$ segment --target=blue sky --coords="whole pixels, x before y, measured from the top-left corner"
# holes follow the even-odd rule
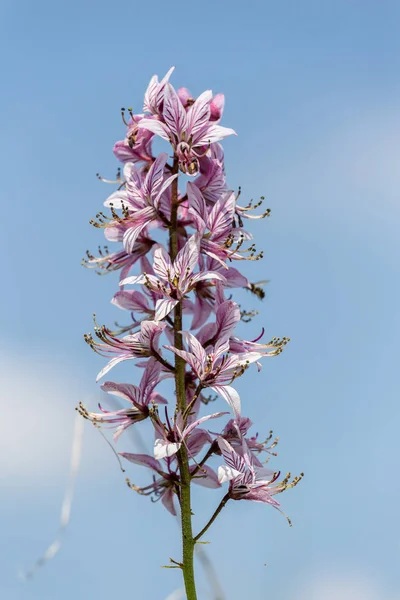
[[[85,346],[81,335],[91,329],[93,311],[105,323],[121,316],[109,303],[116,286],[116,277],[99,278],[79,266],[84,251],[101,243],[101,233],[88,225],[110,191],[95,178],[96,171],[111,177],[118,167],[111,148],[123,134],[119,107],[132,105],[140,112],[143,92],[152,74],[162,75],[175,64],[172,83],[189,87],[196,96],[208,87],[227,96],[223,125],[235,128],[239,137],[225,141],[228,182],[234,188],[241,184],[245,199],[264,195],[273,212],[269,220],[256,223],[252,230],[266,258],[246,268],[251,279],[270,279],[264,303],[255,306],[261,313],[245,330],[251,340],[264,325],[268,335],[290,335],[291,343],[281,356],[266,363],[260,375],[248,372],[237,387],[260,435],[272,428],[280,438],[277,468],[307,473],[301,485],[280,498],[294,525],[291,530],[278,512],[259,504],[231,503],[211,529],[208,550],[227,598],[234,600],[250,595],[256,600],[399,600],[400,568],[398,400],[399,258],[398,234],[400,178],[399,4],[393,1],[211,2],[133,3],[17,1],[0,3],[0,59],[3,85],[0,99],[2,187],[2,336],[0,345],[3,418],[1,423],[0,514],[2,537],[0,589],[6,600],[63,600],[71,597],[104,599],[129,593],[133,598],[163,600],[179,586],[179,574],[159,567],[179,554],[179,530],[164,509],[130,493],[109,448],[90,426],[85,429],[84,450],[70,525],[59,555],[26,584],[17,579],[18,568],[30,566],[54,535],[67,476],[75,404],[81,399],[93,406],[99,397],[94,378],[104,363]],[[201,525],[218,502],[219,492],[200,493],[195,499],[196,523]],[[199,599],[211,597],[204,580]]]

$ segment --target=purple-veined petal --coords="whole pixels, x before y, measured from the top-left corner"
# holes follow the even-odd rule
[[[156,159],[151,166],[146,176],[145,180],[143,184],[143,190],[146,196],[151,197],[155,197],[158,192],[163,180],[164,170],[168,157],[167,153],[161,153]]]
[[[193,482],[197,484],[211,489],[215,489],[221,487],[219,480],[217,475],[213,469],[207,465],[203,465],[194,477]]]
[[[146,278],[143,273],[142,275],[134,276],[130,276],[120,281],[119,284],[121,286],[133,284],[141,284],[145,282]],[[150,275],[146,276],[155,287],[157,286],[158,279],[154,276]]]
[[[144,119],[140,121],[138,127],[146,129],[159,136],[168,142],[170,139],[170,134],[165,124],[155,119]]]
[[[203,369],[203,365],[192,353],[185,351],[177,349],[173,346],[164,346],[164,348],[170,350],[185,360],[192,368],[197,376],[201,376]]]
[[[218,418],[224,415],[229,414],[228,412],[219,412],[213,414],[204,416],[198,419],[185,428],[183,435],[185,437],[189,435],[196,427],[202,423],[207,421],[208,420]]]
[[[156,459],[151,456],[144,454],[136,454],[123,452],[118,454],[133,463],[138,465],[145,466],[152,469],[158,473],[161,473],[162,471],[160,464]]]
[[[235,477],[245,472],[246,468],[245,462],[242,456],[239,455],[229,443],[223,437],[218,437],[217,440],[220,449],[227,466],[235,470],[237,474]]]
[[[199,235],[197,234],[191,236],[177,255],[174,262],[174,274],[178,276],[181,279],[192,273],[198,261],[200,240]]]
[[[182,444],[180,443],[171,443],[164,439],[159,438],[155,440],[154,447],[154,455],[156,459],[161,459],[172,456],[177,453],[180,448]]]
[[[205,365],[207,358],[206,352],[203,347],[194,335],[189,332],[184,331],[182,334],[183,338],[188,346],[189,350],[195,357],[201,365]]]
[[[164,88],[170,77],[175,67],[172,67],[167,73],[159,83],[157,75],[154,75],[151,79],[149,84],[146,90],[144,98],[144,105],[143,110],[155,114],[159,113],[160,108],[163,100],[163,96]]]
[[[121,309],[132,311],[145,312],[149,312],[152,310],[149,306],[147,297],[139,291],[133,290],[124,290],[116,293],[111,301],[111,303]]]
[[[150,347],[155,345],[166,326],[166,323],[160,322],[156,319],[152,321],[149,320],[141,322],[141,328],[140,332],[143,345],[145,345]]]
[[[176,510],[174,506],[174,498],[175,494],[172,488],[167,488],[163,494],[162,497],[162,503],[165,507],[173,516],[177,516]]]
[[[187,113],[187,126],[186,130],[188,139],[191,135],[195,146],[196,140],[199,135],[208,124],[210,116],[210,109],[209,105],[212,97],[212,90],[207,90],[200,95],[189,109]]]
[[[234,267],[229,267],[228,271],[224,273],[226,279],[226,283],[227,287],[239,287],[250,288],[250,283],[248,279],[243,275]]]
[[[152,393],[159,381],[161,366],[160,362],[154,358],[150,358],[148,361],[144,371],[142,377],[139,388],[142,396],[142,404],[146,404],[146,405],[150,402]]]
[[[169,129],[177,138],[179,140],[183,131],[186,129],[187,121],[186,112],[175,90],[171,84],[167,84],[165,87],[164,98],[163,117]]]
[[[217,330],[215,335],[221,342],[221,340],[225,342],[230,338],[236,325],[240,320],[240,309],[237,303],[229,300],[219,305],[217,310],[216,319]]]
[[[201,138],[196,141],[196,146],[207,145],[210,143],[218,142],[219,141],[230,135],[237,135],[233,129],[228,128],[217,125],[211,125],[207,131],[203,134]]]
[[[230,481],[241,475],[241,473],[233,468],[226,465],[222,465],[218,467],[218,480],[220,484]]]
[[[107,373],[115,366],[121,362],[128,360],[134,359],[136,357],[126,354],[122,355],[124,356],[118,356],[111,359],[107,364],[98,374],[96,378],[96,382],[97,382]]]
[[[212,305],[200,296],[198,296],[193,307],[193,317],[192,322],[190,328],[192,330],[199,329],[197,328],[202,327],[209,317],[212,311]]]
[[[217,238],[226,238],[232,230],[232,222],[235,210],[236,198],[234,192],[228,192],[217,201],[213,207],[208,219],[208,227],[212,235],[212,239]]]
[[[138,218],[138,222],[133,225],[126,230],[123,236],[123,242],[125,250],[128,254],[132,253],[136,241],[141,232],[146,226],[151,218],[154,218],[154,210],[151,206],[139,212],[144,214],[141,214]]]
[[[153,270],[157,275],[166,281],[169,279],[172,268],[171,260],[165,248],[161,245],[157,245],[154,252]]]
[[[206,205],[203,196],[201,192],[194,182],[188,182],[187,187],[187,192],[189,204],[189,210],[199,230],[205,229],[208,218],[208,214]]]
[[[201,429],[197,429],[192,431],[190,435],[186,440],[188,452],[190,458],[194,457],[201,451],[205,444],[210,443],[213,441],[212,437],[208,431]]]
[[[208,271],[204,272],[201,272],[195,275],[191,278],[192,286],[193,287],[197,282],[210,279],[215,279],[224,283],[226,282],[226,280],[224,276],[217,272]]]
[[[159,202],[161,198],[162,195],[165,191],[178,176],[178,174],[176,174],[169,177],[164,181],[159,190],[156,197],[154,198],[153,202],[155,207],[158,208],[159,206]]]
[[[138,387],[132,384],[124,383],[118,383],[107,381],[102,384],[101,387],[102,390],[113,395],[120,397],[132,403],[137,403],[140,399],[140,391]]]
[[[233,387],[228,385],[224,386],[220,385],[213,385],[211,388],[218,394],[222,396],[227,402],[231,407],[233,411],[236,418],[239,418],[241,413],[241,408],[240,397],[237,391]]]
[[[168,404],[168,400],[162,396],[157,392],[152,392],[150,396],[150,402],[154,403],[155,404]]]
[[[155,98],[158,86],[159,86],[158,77],[157,75],[153,75],[149,83],[145,93],[143,110],[146,112],[153,112],[155,104]]]
[[[164,298],[166,299],[161,299],[157,300],[155,308],[155,320],[161,321],[172,311],[179,301],[168,298]]]

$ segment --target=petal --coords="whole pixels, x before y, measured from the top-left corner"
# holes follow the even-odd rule
[[[168,298],[162,299],[157,300],[155,308],[155,320],[162,321],[174,308],[178,304],[178,300],[175,300]]]
[[[139,124],[139,128],[144,128],[150,131],[164,139],[164,140],[169,141],[170,139],[170,135],[168,129],[165,124],[155,119],[142,119]]]
[[[212,90],[207,90],[200,95],[189,109],[187,113],[187,137],[192,136],[194,143],[195,143],[197,137],[209,123],[210,113],[210,106],[209,106],[212,96]]]
[[[110,195],[104,203],[104,206],[109,207],[112,205],[115,209],[121,209],[124,205],[126,208],[130,204],[128,192],[124,190],[119,190],[121,191],[117,191]]]
[[[161,459],[172,456],[177,453],[180,448],[182,444],[180,443],[171,443],[164,439],[159,438],[155,440],[154,449],[154,455],[156,459]]]
[[[236,473],[235,477],[242,475],[246,472],[246,466],[243,457],[239,455],[229,443],[223,438],[219,437],[217,441],[220,449],[225,461],[227,466],[234,470]]]
[[[206,363],[207,357],[206,352],[203,347],[194,335],[188,332],[182,332],[182,335],[191,352],[199,362],[202,367]]]
[[[189,206],[189,210],[199,230],[205,229],[208,218],[208,214],[206,204],[202,194],[198,187],[192,182],[188,182],[187,187],[187,191]]]
[[[171,84],[167,84],[165,88],[164,97],[163,117],[170,131],[179,139],[180,139],[182,132],[186,129],[187,121],[186,112],[175,90]]]
[[[240,309],[237,303],[230,300],[224,302],[217,308],[216,319],[217,330],[215,334],[219,341],[225,342],[229,340],[237,323],[240,321]]]
[[[232,223],[234,215],[236,202],[236,198],[234,192],[229,192],[221,197],[215,204],[209,216],[208,223],[208,227],[211,233],[211,239],[219,239],[223,237],[225,239],[231,231],[232,227]]]
[[[149,306],[147,298],[141,292],[134,290],[124,290],[116,293],[110,302],[119,308],[131,311],[146,312],[150,312],[151,310]]]
[[[140,398],[140,392],[138,387],[132,384],[124,383],[118,383],[107,381],[101,385],[101,389],[106,392],[111,394],[125,399],[131,402],[136,403]]]
[[[173,516],[177,516],[177,513],[174,506],[174,496],[175,496],[174,492],[172,488],[167,488],[162,496],[162,503],[165,507]]]
[[[224,108],[225,100],[224,94],[218,92],[212,99],[210,106],[210,121],[217,121],[221,119],[223,112]]]
[[[178,176],[178,174],[176,174],[169,177],[165,180],[160,188],[156,197],[154,200],[154,204],[158,209],[159,203],[159,201],[162,195],[165,191]]]
[[[133,463],[150,468],[159,473],[161,473],[162,469],[160,464],[157,460],[150,456],[145,454],[135,454],[123,452],[118,454]]]
[[[192,273],[198,261],[199,256],[200,236],[197,233],[189,238],[189,239],[178,253],[174,262],[174,273],[181,279]]]
[[[218,469],[218,480],[220,484],[230,481],[240,475],[241,475],[241,473],[233,468],[226,465],[221,465]]]
[[[203,365],[192,353],[185,351],[176,349],[174,346],[164,346],[164,348],[170,350],[182,358],[190,365],[197,376],[200,377],[203,371]]]
[[[154,209],[150,206],[146,211],[146,215],[140,215],[141,222],[136,223],[132,226],[128,228],[125,232],[123,236],[123,242],[125,250],[128,254],[133,253],[135,243],[142,230],[146,227],[151,219],[154,218]]]
[[[230,135],[237,135],[233,129],[228,128],[217,125],[211,125],[208,129],[196,143],[197,146],[206,145],[210,143],[218,142],[219,141]]]
[[[215,489],[221,487],[218,477],[214,470],[207,465],[203,465],[199,471],[193,479],[193,482],[197,484],[208,488]]]
[[[155,273],[160,277],[166,281],[169,279],[172,268],[171,260],[165,248],[161,245],[157,245],[154,252],[154,257],[153,268]]]
[[[218,394],[222,396],[228,403],[231,407],[233,411],[236,419],[240,417],[241,409],[240,397],[237,391],[232,387],[228,385],[224,386],[220,385],[213,385],[211,388]]]
[[[151,166],[146,176],[145,180],[143,184],[143,190],[146,196],[151,197],[155,197],[157,194],[162,183],[164,175],[164,170],[168,157],[167,153],[161,153],[156,159]]]
[[[121,362],[135,358],[136,357],[132,356],[124,354],[123,356],[118,356],[111,359],[104,368],[100,371],[98,375],[97,374],[96,382],[98,381],[115,366]]]
[[[185,437],[189,435],[198,425],[208,420],[218,418],[224,415],[229,414],[228,412],[219,412],[213,414],[204,416],[199,419],[198,419],[185,428],[183,432],[183,436]]]
[[[192,278],[191,279],[192,284],[191,287],[194,287],[194,284],[199,283],[197,282],[210,279],[214,279],[225,283],[226,281],[225,277],[221,274],[217,272],[207,271],[205,272],[201,272],[197,274]]]
[[[213,442],[212,436],[205,430],[201,429],[197,429],[191,433],[189,438],[187,438],[186,442],[188,453],[190,457],[194,457],[201,451],[205,444]]]

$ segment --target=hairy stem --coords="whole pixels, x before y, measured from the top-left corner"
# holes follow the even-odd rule
[[[191,496],[191,478],[188,454],[185,446],[183,443],[177,455],[180,473],[180,496],[182,539],[182,568],[187,600],[197,600],[194,572],[194,550],[195,542],[193,538],[192,525]],[[177,231],[178,219],[178,177],[172,182],[172,200],[170,234],[170,255],[173,262],[178,252],[178,235]],[[185,375],[185,361],[175,354],[175,377],[176,399],[176,408],[183,413],[186,408]],[[182,328],[182,305],[180,301],[175,308],[174,315],[174,346],[178,349],[183,349],[183,344],[181,332]],[[175,157],[172,169],[173,174],[178,173],[178,163]]]
[[[226,504],[230,497],[229,493],[228,492],[223,498],[220,503],[213,515],[206,525],[194,539],[195,544],[200,538],[201,538],[212,524]]]

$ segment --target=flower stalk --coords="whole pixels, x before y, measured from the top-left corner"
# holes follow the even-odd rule
[[[234,130],[220,125],[224,106],[224,96],[207,90],[195,99],[186,88],[175,89],[169,82],[173,69],[161,80],[153,76],[144,96],[143,114],[122,111],[123,124],[127,128],[125,138],[114,145],[114,155],[124,164],[115,181],[98,176],[101,181],[117,186],[104,203],[110,214],[99,212],[90,224],[104,231],[107,241],[122,244],[114,253],[101,248],[97,257],[87,250],[83,264],[101,274],[120,271],[119,289],[112,299],[112,304],[126,315],[126,323],[111,328],[95,323],[94,334],[85,334],[85,341],[98,354],[109,360],[96,377],[98,381],[124,361],[136,361],[141,380],[136,384],[108,381],[102,382],[102,390],[123,400],[124,408],[110,411],[99,404],[99,412],[90,411],[82,404],[77,408],[81,415],[96,426],[114,429],[114,443],[129,429],[148,419],[156,433],[152,455],[119,451],[121,457],[133,464],[146,467],[152,474],[151,484],[141,487],[127,480],[130,489],[163,505],[173,515],[180,513],[182,541],[182,561],[171,560],[172,566],[182,570],[187,600],[197,600],[194,566],[194,548],[230,499],[262,502],[281,510],[275,495],[296,486],[303,476],[291,478],[289,473],[281,480],[279,472],[264,465],[276,453],[272,433],[262,442],[248,432],[253,422],[242,413],[242,402],[234,383],[250,368],[260,371],[262,360],[279,355],[290,339],[273,337],[263,344],[264,327],[248,340],[237,337],[235,329],[239,322],[250,323],[259,311],[242,309],[232,298],[232,288],[248,289],[258,299],[265,297],[259,282],[252,284],[236,266],[262,258],[243,223],[270,215],[269,208],[257,216],[254,212],[264,200],[242,206],[237,203],[242,192],[236,193],[227,185],[221,140],[235,134]],[[193,536],[192,483],[216,491],[228,484],[224,494],[214,513],[200,532]],[[160,390],[164,380],[174,381],[175,402],[163,396]],[[217,433],[208,429],[208,421],[221,418],[229,414],[230,418]],[[153,156],[153,140],[157,136],[169,145],[168,151]],[[201,415],[205,405],[216,399],[226,410]],[[219,461],[217,473],[210,462]]]
[[[183,443],[177,455],[180,477],[180,496],[182,547],[182,569],[187,600],[197,600],[194,570],[194,549],[195,543],[193,538],[192,525],[191,492],[191,477],[187,449]],[[175,381],[176,403],[176,412],[186,410],[185,376],[185,361],[175,353]],[[170,236],[170,253],[171,261],[174,261],[177,255],[177,237],[178,191],[177,178],[172,185],[172,201]],[[174,335],[174,344],[176,348],[183,350],[182,329],[182,302],[178,302],[174,310],[174,321],[173,325]],[[176,173],[178,169],[178,160],[174,158],[172,173]]]

